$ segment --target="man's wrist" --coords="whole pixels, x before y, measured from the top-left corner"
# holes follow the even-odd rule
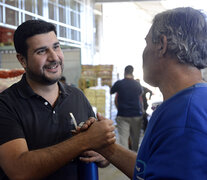
[[[107,157],[108,158],[114,154],[115,152],[115,144],[112,144],[103,148],[98,149],[97,152],[104,156],[106,158]]]

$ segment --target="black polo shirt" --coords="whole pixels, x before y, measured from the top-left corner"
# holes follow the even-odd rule
[[[69,113],[72,112],[78,123],[85,121],[90,117],[94,115],[92,108],[88,101],[82,92],[78,89],[74,87],[69,86],[58,83],[60,91],[59,96],[54,107],[51,106],[48,101],[43,98],[35,93],[31,88],[27,82],[24,74],[22,79],[4,91],[0,95],[0,145],[14,139],[19,138],[24,138],[26,139],[29,150],[32,150],[47,147],[56,144],[69,138],[72,136],[70,131],[75,128]],[[78,162],[74,161],[59,170],[50,177],[46,179],[70,179],[77,180],[77,163]],[[7,179],[4,174],[0,168],[0,180]]]

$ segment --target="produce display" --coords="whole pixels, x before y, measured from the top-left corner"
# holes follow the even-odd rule
[[[17,82],[21,79],[22,74],[25,72],[23,69],[0,69],[0,92],[1,92],[12,85],[13,84]]]
[[[9,69],[11,70],[7,69],[0,69],[0,78],[7,78],[5,79],[10,78],[16,77],[21,75],[25,72],[24,69]]]

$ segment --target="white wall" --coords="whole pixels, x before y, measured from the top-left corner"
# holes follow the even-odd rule
[[[141,10],[133,3],[107,3],[103,5],[103,37],[104,41],[103,44],[103,56],[101,60],[100,59],[101,64],[105,63],[106,64],[113,64],[116,66],[121,78],[123,77],[123,70],[126,65],[133,65],[135,69],[135,73],[134,74],[136,78],[142,79],[142,53],[145,46],[145,41],[144,39],[150,27],[151,23],[146,21],[144,17],[149,16],[145,12]]]
[[[0,53],[0,63],[1,61],[0,66],[0,68],[7,69],[22,68],[21,64],[19,62],[16,57],[16,53],[12,52],[14,53]]]
[[[81,73],[81,53],[80,49],[75,49],[71,50],[63,50],[64,54],[64,69],[63,74],[66,78],[67,83],[71,83],[76,85],[77,87],[78,85],[78,81],[80,77]]]

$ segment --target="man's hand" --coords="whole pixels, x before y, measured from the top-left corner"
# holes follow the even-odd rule
[[[86,130],[96,121],[97,121],[98,118],[99,121],[107,119],[104,117],[99,113],[97,113],[97,119],[93,117],[91,117],[86,121],[85,121],[83,125],[79,126],[81,125],[78,126],[76,130],[78,133]]]
[[[88,150],[96,150],[98,149],[109,145],[115,143],[116,139],[114,129],[115,131],[115,126],[113,125],[113,121],[105,118],[101,119],[103,120],[96,121],[92,124],[90,126],[86,131],[81,132],[82,135],[82,133],[86,134],[86,143],[89,148]]]
[[[94,151],[86,151],[86,153],[85,151],[79,159],[84,162],[88,163],[90,162],[94,162],[100,167],[105,167],[109,165],[108,159],[107,161],[103,156],[98,153]]]
[[[88,129],[96,120],[94,117],[90,117],[88,120],[83,123],[84,124],[80,126],[80,123],[78,126],[76,130],[71,130],[71,132],[75,135]]]
[[[115,128],[114,124],[113,126],[113,121],[106,118],[102,116],[98,113],[97,116],[99,120],[97,121],[94,117],[90,117],[81,127],[79,127],[74,131],[73,132],[75,135],[80,134],[85,134],[85,142],[88,147],[88,150],[96,150],[98,149],[112,144],[115,143],[116,139],[114,130]]]
[[[98,121],[107,120],[107,118],[105,118],[105,117],[100,114],[102,113],[97,113],[97,119]]]
[[[90,117],[87,121],[86,120],[82,126],[78,126],[78,127],[81,132],[87,130],[96,120],[96,118],[92,117]]]

